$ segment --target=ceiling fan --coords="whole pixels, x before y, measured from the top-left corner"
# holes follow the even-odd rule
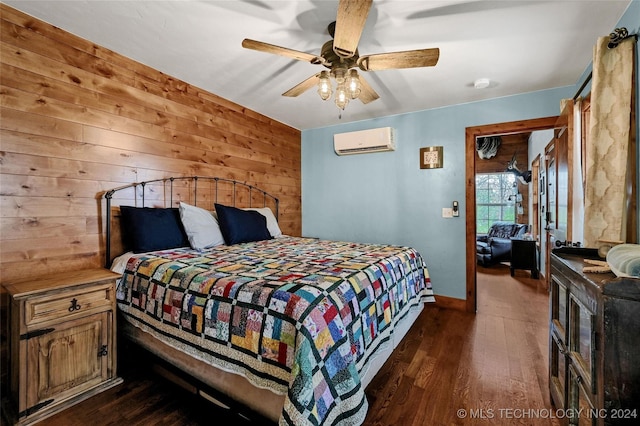
[[[324,43],[319,56],[250,39],[244,39],[241,45],[245,48],[283,56],[324,66],[328,69],[315,74],[284,93],[283,96],[296,97],[317,85],[320,97],[325,101],[331,97],[332,91],[331,76],[337,82],[335,104],[343,110],[351,99],[359,99],[364,105],[380,97],[363,78],[358,75],[357,68],[363,71],[372,71],[433,66],[437,64],[439,57],[439,48],[433,48],[360,56],[357,47],[373,0],[339,0],[336,21],[329,24],[328,30],[333,39]]]

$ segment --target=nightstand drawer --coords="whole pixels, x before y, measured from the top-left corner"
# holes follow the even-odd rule
[[[111,308],[113,295],[112,296],[113,288],[112,282],[98,286],[93,286],[86,288],[77,288],[70,291],[65,291],[40,297],[32,297],[25,301],[25,325],[29,326],[43,322],[83,314],[87,312],[94,312],[101,307]]]

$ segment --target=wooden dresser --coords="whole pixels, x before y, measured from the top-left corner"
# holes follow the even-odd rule
[[[551,255],[549,362],[549,382],[551,398],[556,408],[562,410],[565,423],[583,425],[597,425],[640,424],[640,278],[616,278],[612,273],[600,274],[584,273],[584,258],[598,259],[596,249],[555,249]]]
[[[41,420],[91,396],[122,382],[116,375],[116,341],[115,336],[116,316],[115,281],[118,276],[105,268],[68,272],[4,284],[9,297],[9,319],[11,326],[9,337],[10,369],[10,394],[8,400],[3,400],[3,407],[16,424],[28,424]]]

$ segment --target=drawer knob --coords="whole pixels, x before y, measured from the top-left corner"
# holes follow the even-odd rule
[[[77,299],[75,298],[74,297],[71,301],[71,306],[68,308],[69,312],[73,312],[77,310],[81,309],[81,305],[77,303]]]

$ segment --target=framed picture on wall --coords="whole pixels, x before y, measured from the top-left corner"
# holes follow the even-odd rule
[[[443,168],[443,146],[433,146],[431,147],[420,148],[420,168],[422,169]]]

